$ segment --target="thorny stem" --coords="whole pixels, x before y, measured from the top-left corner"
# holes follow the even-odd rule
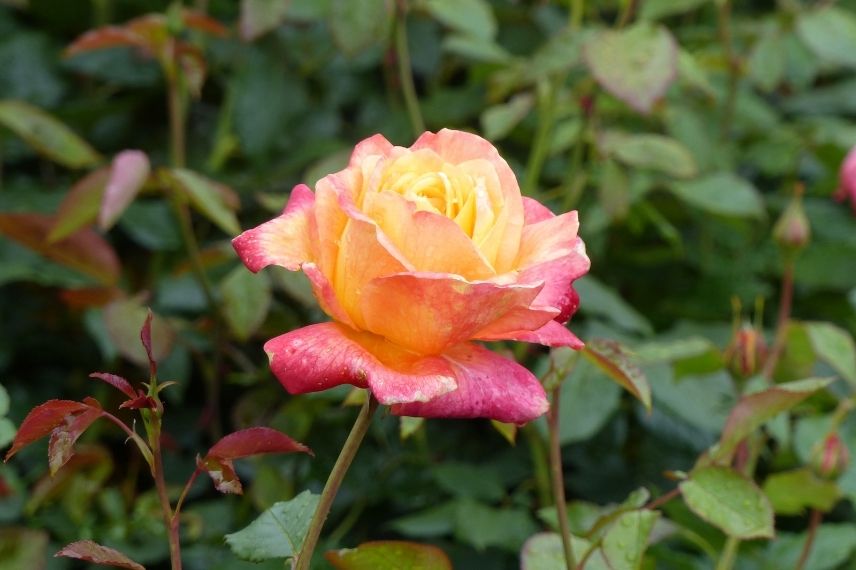
[[[793,298],[794,272],[794,263],[792,259],[787,259],[783,271],[781,287],[780,300],[778,311],[776,329],[773,345],[762,370],[762,376],[768,380],[771,380],[787,339],[787,330],[790,317]]]
[[[395,37],[396,54],[398,63],[399,78],[406,107],[413,131],[417,137],[425,131],[425,124],[421,113],[414,83],[407,37],[406,20],[406,0],[399,0],[398,4]]]
[[[795,570],[803,570],[811,552],[816,536],[817,530],[821,523],[823,515],[818,509],[812,509],[810,517],[810,521],[807,536],[801,552],[800,557],[795,567]]]
[[[568,521],[562,464],[561,449],[559,438],[560,398],[561,384],[552,390],[550,410],[547,417],[550,446],[550,461],[553,496],[557,514],[567,570],[574,570],[576,566]]]
[[[179,514],[187,495],[190,489],[198,476],[202,471],[198,466],[191,475],[181,493],[178,499],[174,509],[173,518],[177,518]]]
[[[538,120],[534,143],[527,162],[526,173],[522,187],[522,194],[531,196],[535,193],[549,146],[549,136],[552,130],[555,107],[556,79],[540,81],[537,87],[538,111]]]
[[[135,432],[128,427],[125,423],[110,413],[102,411],[102,416],[116,425],[124,431],[129,437],[129,439],[133,440],[139,449],[144,458],[149,465],[151,469],[154,469],[154,462],[151,450],[144,440]]]
[[[680,488],[676,487],[670,491],[656,498],[651,500],[644,508],[648,510],[654,510],[669,502],[680,494]]]
[[[369,395],[360,412],[343,446],[325,485],[320,498],[318,506],[311,521],[303,544],[293,566],[293,570],[306,570],[310,568],[311,559],[324,524],[340,486],[367,432],[378,403],[373,395]]]
[[[529,443],[531,458],[533,465],[538,502],[539,506],[548,506],[550,503],[550,479],[548,462],[544,448],[544,442],[536,427],[530,424],[523,428],[523,432],[526,436]]]
[[[154,410],[148,412],[151,416],[150,427],[148,435],[149,445],[152,450],[154,459],[153,472],[157,494],[161,508],[165,526],[168,536],[171,566],[171,570],[182,570],[182,564],[180,546],[178,511],[173,511],[169,499],[164,474],[163,464],[160,441],[161,437],[161,416],[158,411]]]
[[[717,0],[718,10],[718,30],[721,43],[725,51],[725,55],[728,72],[728,80],[726,96],[724,104],[720,135],[723,140],[727,139],[730,134],[735,108],[739,75],[739,62],[734,49],[731,25],[731,5],[730,0]]]

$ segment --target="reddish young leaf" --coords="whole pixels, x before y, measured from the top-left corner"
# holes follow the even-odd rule
[[[8,461],[13,456],[22,448],[48,435],[57,427],[63,424],[67,417],[82,413],[91,407],[82,402],[66,400],[50,400],[32,409],[21,423],[11,448],[7,453],[4,461]]]
[[[75,289],[66,289],[58,292],[59,298],[72,309],[86,309],[92,307],[101,307],[108,304],[123,295],[121,289],[114,287],[96,287],[86,287]]]
[[[253,427],[226,435],[211,447],[205,459],[212,457],[228,460],[269,453],[281,453],[302,452],[313,455],[309,448],[278,431],[267,427]]]
[[[114,225],[124,211],[128,207],[144,184],[150,174],[150,166],[148,157],[144,152],[137,150],[124,150],[114,157],[110,171],[110,175],[103,192],[103,196],[98,217],[99,227],[103,230],[108,229]]]
[[[120,404],[119,409],[157,409],[157,403],[152,397],[140,392],[139,395]]]
[[[64,56],[69,57],[81,53],[117,47],[132,47],[145,49],[147,46],[141,42],[141,38],[136,34],[126,28],[117,26],[106,26],[85,32],[71,43],[64,51]]]
[[[207,472],[211,478],[216,489],[222,493],[242,495],[242,485],[235,471],[231,460],[208,456],[203,459],[197,458],[197,464],[198,468]]]
[[[76,183],[68,192],[60,205],[56,215],[56,220],[47,237],[48,243],[55,243],[73,234],[84,227],[88,226],[96,220],[106,185],[110,175],[110,168],[101,168],[90,173]]]
[[[109,384],[123,393],[130,398],[138,398],[138,393],[132,386],[128,380],[120,376],[109,373],[101,372],[95,372],[88,375],[92,378],[101,380]]]
[[[140,338],[145,350],[149,364],[151,376],[154,376],[157,371],[157,364],[153,355],[151,335],[151,326],[153,318],[153,314],[150,308],[147,310],[146,317],[140,332]]]
[[[650,387],[643,372],[622,345],[615,341],[604,339],[595,339],[587,342],[582,354],[595,364],[612,379],[622,386],[643,403],[647,409],[651,410],[651,394]]]
[[[104,239],[92,230],[82,230],[56,244],[47,243],[47,237],[55,224],[55,217],[29,213],[0,213],[0,233],[54,261],[83,273],[106,285],[111,285],[117,282],[120,272],[120,263],[114,250]]]
[[[177,53],[178,53],[177,59],[183,71],[183,78],[186,84],[188,90],[193,97],[198,99],[201,95],[201,90],[205,80],[207,71],[207,65],[201,50],[189,44],[181,43],[178,47]]]
[[[141,44],[145,46],[146,51],[152,56],[167,55],[162,51],[170,38],[166,17],[162,14],[146,14],[126,22],[124,28],[135,34],[140,40]]]
[[[114,549],[100,545],[90,540],[84,540],[68,544],[53,556],[58,557],[67,557],[86,561],[101,565],[109,566],[131,570],[146,570],[142,565],[133,561],[122,553]]]
[[[85,430],[103,414],[100,405],[90,407],[81,413],[73,416],[66,416],[63,423],[58,426],[51,432],[48,449],[49,467],[52,476],[73,456],[73,446]]]
[[[198,30],[219,37],[224,37],[228,35],[228,30],[224,25],[201,12],[193,10],[184,10],[182,14],[182,18],[185,25],[189,28]]]

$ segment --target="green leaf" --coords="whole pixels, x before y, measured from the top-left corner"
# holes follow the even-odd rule
[[[641,6],[639,18],[649,20],[655,20],[688,12],[698,8],[710,0],[646,0]]]
[[[702,356],[717,348],[708,338],[697,336],[691,336],[685,338],[654,341],[634,346],[633,351],[638,360],[645,365],[659,362],[672,362]]]
[[[495,41],[478,36],[468,35],[461,33],[452,33],[443,39],[442,46],[444,50],[478,62],[493,63],[506,63],[512,59],[511,55]]]
[[[800,515],[808,508],[812,508],[827,512],[832,509],[841,497],[841,492],[835,482],[819,479],[809,468],[800,468],[793,470],[774,474],[768,477],[764,483],[763,488],[764,493],[769,499],[775,512],[784,515]]]
[[[459,501],[449,501],[409,515],[395,519],[387,524],[390,528],[406,536],[425,538],[442,536],[454,532],[459,506]]]
[[[843,329],[827,322],[809,322],[804,324],[808,332],[813,347],[818,357],[826,362],[848,382],[856,389],[856,346],[850,333]]]
[[[399,423],[399,436],[402,441],[405,441],[415,434],[425,423],[425,418],[417,417],[401,416]]]
[[[4,417],[8,414],[10,407],[10,398],[8,392],[4,386],[0,383],[0,417]]]
[[[619,406],[621,391],[620,387],[597,368],[586,360],[581,360],[563,382],[560,393],[562,414],[559,438],[562,445],[588,439],[596,433],[607,423]],[[539,420],[538,425],[546,430],[544,420]]]
[[[535,524],[530,515],[528,510],[519,508],[495,508],[467,500],[459,502],[454,533],[457,540],[473,546],[479,551],[489,547],[497,547],[507,549],[515,552],[519,551],[527,537],[532,535],[537,529]]]
[[[172,169],[165,171],[168,179],[172,182],[173,186],[185,195],[193,208],[206,217],[227,234],[233,236],[241,233],[240,225],[233,211],[238,207],[231,189],[187,169]]]
[[[480,121],[484,136],[491,140],[500,140],[509,134],[530,112],[534,103],[534,96],[530,93],[523,93],[515,96],[507,102],[489,107],[481,114]]]
[[[678,59],[677,43],[667,29],[661,26],[654,26],[647,22],[641,22],[622,30],[610,30],[602,31],[585,43],[583,54],[585,61],[598,83],[613,95],[641,113],[649,113],[655,104],[664,94],[676,76]]]
[[[289,0],[241,0],[241,5],[239,27],[241,38],[247,41],[251,41],[278,27],[285,19],[290,4]]]
[[[338,570],[374,570],[386,568],[402,570],[452,570],[451,562],[444,552],[435,546],[396,540],[366,542],[353,549],[343,549],[325,553],[326,559]]]
[[[566,568],[566,564],[561,536],[556,533],[543,532],[531,536],[525,543],[521,552],[521,570],[562,570]],[[571,536],[572,549],[576,560],[580,561],[586,556],[585,570],[612,570],[605,560],[601,551],[597,549],[589,555],[589,551],[593,548],[592,542],[575,536]]]
[[[840,568],[851,556],[856,547],[856,525],[851,523],[841,524],[823,523],[817,530],[814,544],[804,566],[804,570],[832,570]],[[796,567],[807,539],[807,532],[796,534],[782,532],[776,540],[771,542],[767,551],[763,555],[765,562],[764,570],[775,570]]]
[[[496,502],[503,498],[505,492],[499,475],[495,468],[488,466],[479,466],[466,463],[459,463],[447,462],[435,467],[432,471],[439,487],[456,496],[483,500],[487,502]]]
[[[627,512],[620,515],[604,535],[601,550],[609,565],[614,570],[638,570],[641,566],[643,558],[648,542],[648,538],[659,516],[658,512],[644,509]]]
[[[631,332],[635,332],[643,334],[651,334],[654,330],[646,318],[620,297],[618,293],[589,274],[574,282],[574,286],[583,301],[579,310],[588,315],[604,317],[622,329]]]
[[[630,182],[625,169],[614,160],[606,159],[603,164],[600,174],[600,179],[598,187],[598,197],[600,204],[611,220],[622,220],[626,217],[630,207]]]
[[[87,143],[57,119],[38,108],[22,101],[4,100],[0,102],[0,124],[6,127],[48,158],[70,168],[84,168],[96,165],[101,159],[97,152]]]
[[[674,182],[669,185],[669,189],[677,196],[688,204],[709,212],[726,216],[762,218],[765,214],[763,202],[759,193],[749,182],[729,172],[722,172],[709,175],[694,181]]]
[[[47,562],[47,556],[49,536],[45,531],[14,527],[0,528],[0,568],[28,570],[45,568]]]
[[[642,402],[645,407],[650,411],[651,407],[651,391],[646,378],[638,364],[621,344],[615,341],[604,339],[594,339],[587,342],[582,354],[595,364],[611,378]]]
[[[393,10],[393,4],[391,0],[364,0],[356,3],[351,0],[333,0],[331,4],[330,27],[336,45],[348,56],[354,56],[374,45],[382,45],[386,43],[390,33]]]
[[[748,77],[763,91],[768,92],[774,90],[783,80],[785,76],[787,51],[785,42],[778,28],[770,27],[765,30],[755,44],[749,57],[748,64]]]
[[[848,10],[832,6],[826,6],[821,8],[805,11],[798,16],[796,29],[800,38],[821,61],[827,64],[851,67],[856,67],[856,17]]]
[[[821,379],[812,378],[777,385],[768,389],[742,397],[732,410],[725,425],[719,444],[712,454],[712,459],[716,461],[727,462],[731,459],[738,444],[763,424],[777,415],[795,406],[819,390],[823,389],[831,383],[833,379]]]
[[[764,538],[772,538],[774,534],[774,517],[772,508],[767,498],[751,480],[745,478],[732,469],[724,467],[704,467],[693,471],[688,478],[680,484],[680,489],[685,502],[694,513],[730,536],[741,539]]]
[[[689,178],[695,176],[697,172],[697,167],[689,150],[676,140],[666,136],[653,134],[634,134],[611,131],[604,134],[600,140],[601,149],[629,166],[654,170],[679,178]]]
[[[270,281],[265,274],[253,274],[242,265],[239,265],[224,278],[220,285],[223,315],[233,333],[238,340],[245,341],[253,334],[264,321],[268,313],[272,298]]]
[[[312,517],[321,497],[306,490],[290,500],[276,503],[245,528],[240,531],[226,535],[225,539],[234,554],[242,559],[254,562],[259,562],[276,558],[291,558],[297,554],[304,540]]]
[[[479,38],[489,40],[496,36],[497,24],[490,4],[485,0],[423,0],[421,5],[432,17],[456,31]]]

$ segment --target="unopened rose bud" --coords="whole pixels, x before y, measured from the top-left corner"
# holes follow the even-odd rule
[[[802,202],[801,191],[797,191],[773,228],[773,237],[781,248],[787,253],[795,254],[809,243],[811,234],[810,224],[804,210]]]
[[[839,185],[834,197],[837,201],[842,202],[849,199],[850,205],[855,215],[856,213],[856,147],[853,147],[847,155],[841,165],[839,173]]]
[[[825,479],[837,479],[847,468],[849,461],[849,453],[848,448],[837,433],[832,433],[827,435],[819,445],[813,454],[812,459],[812,467],[817,475]]]
[[[763,336],[757,329],[745,323],[735,333],[725,353],[726,362],[730,370],[737,378],[746,379],[759,371],[765,361],[767,353],[767,347]]]

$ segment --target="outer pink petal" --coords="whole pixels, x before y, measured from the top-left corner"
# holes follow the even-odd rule
[[[452,220],[442,215],[426,211],[416,211],[415,205],[396,193],[383,192],[371,196],[370,204],[365,205],[368,215],[376,222],[398,251],[413,267],[416,271],[458,274],[470,280],[486,279],[496,274],[475,246],[471,238]]]
[[[320,391],[342,384],[350,384],[360,387],[369,387],[380,402],[386,404],[426,401],[455,389],[456,383],[452,369],[444,359],[437,357],[420,357],[406,352],[375,335],[359,332],[335,323],[323,323],[305,327],[277,337],[267,342],[264,347],[270,358],[272,371],[290,393],[300,393]]]
[[[358,143],[355,147],[351,155],[349,163],[349,167],[354,167],[359,168],[364,160],[368,157],[373,155],[388,156],[394,147],[382,134],[376,134]]]
[[[524,269],[535,264],[553,260],[573,253],[575,249],[579,252],[577,231],[579,227],[577,211],[573,211],[524,226],[521,237],[521,245],[517,261],[517,267]],[[585,255],[583,250],[581,255]]]
[[[356,329],[355,324],[339,301],[336,297],[335,292],[329,280],[314,263],[304,263],[301,268],[309,280],[314,294],[324,312],[336,321]]]
[[[566,322],[579,306],[579,298],[572,286],[573,282],[588,271],[590,263],[584,252],[582,241],[577,238],[576,250],[570,254],[560,258],[538,264],[522,270],[518,277],[520,283],[545,283],[543,288],[533,303],[533,307],[551,307],[557,309],[558,313],[554,319],[561,323]]]
[[[575,335],[563,325],[556,321],[551,319],[543,326],[535,330],[522,330],[502,332],[497,334],[492,334],[488,331],[483,331],[476,335],[476,339],[489,341],[508,340],[514,340],[541,344],[546,346],[557,347],[561,346],[568,347],[578,350],[584,348],[584,343]]]
[[[546,207],[536,200],[525,196],[523,197],[524,219],[525,225],[529,225],[555,217],[555,215]]]
[[[474,344],[461,344],[444,354],[456,374],[458,389],[424,403],[401,404],[391,407],[395,415],[447,418],[488,418],[511,423],[524,424],[544,414],[550,408],[544,391],[536,376],[515,362]]]
[[[308,187],[301,184],[293,189],[288,203],[284,211],[280,216],[244,232],[232,240],[232,244],[239,256],[251,271],[256,272],[269,265],[279,265],[291,270],[298,270],[302,264],[313,259],[311,237],[313,221],[312,217],[314,202],[314,195]]]
[[[488,282],[471,283],[458,276],[426,273],[406,273],[377,278],[366,285],[360,302],[367,329],[388,339],[394,343],[422,354],[438,354],[450,346],[470,339],[477,332],[512,310],[527,308],[540,291],[540,285],[499,285]]]

